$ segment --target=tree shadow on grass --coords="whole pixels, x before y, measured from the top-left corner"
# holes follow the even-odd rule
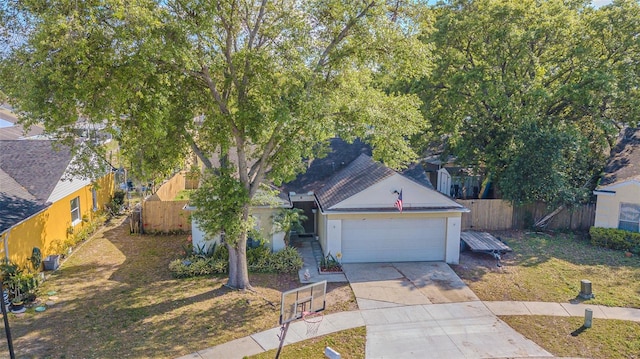
[[[10,317],[17,357],[59,358],[64,357],[136,357],[173,358],[275,326],[278,321],[279,310],[251,292],[234,291],[224,286],[225,278],[204,277],[179,280],[172,278],[168,270],[168,262],[180,256],[180,244],[184,239],[177,236],[129,236],[127,223],[104,232],[100,238],[93,238],[75,252],[72,259],[64,263],[60,270],[50,275],[42,291],[57,290],[57,302],[42,313],[35,313],[32,308],[23,317]],[[263,289],[272,302],[277,302],[279,291]],[[275,281],[276,287],[287,283]],[[48,300],[44,294],[41,301]]]

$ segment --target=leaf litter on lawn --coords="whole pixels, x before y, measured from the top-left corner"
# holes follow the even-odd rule
[[[75,250],[58,271],[51,273],[40,289],[41,296],[56,290],[58,299],[50,309],[39,314],[30,309],[23,317],[10,316],[10,321],[17,357],[58,358],[174,358],[278,326],[280,296],[282,291],[301,286],[296,275],[286,274],[251,274],[250,279],[256,291],[238,291],[227,288],[225,276],[174,279],[168,271],[168,263],[181,255],[186,235],[130,235],[128,224],[117,222],[103,229]],[[327,312],[356,309],[355,299],[347,283],[329,285]],[[0,358],[5,354],[0,349]]]

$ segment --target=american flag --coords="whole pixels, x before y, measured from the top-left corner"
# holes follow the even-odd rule
[[[395,207],[400,211],[398,212],[402,212],[403,208],[402,190],[401,190],[398,195],[398,197],[396,201],[395,202],[394,207]]]

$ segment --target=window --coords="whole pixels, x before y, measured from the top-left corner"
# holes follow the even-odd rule
[[[76,197],[70,201],[71,212],[72,224],[75,225],[81,221],[80,206],[79,197]]]
[[[620,209],[619,222],[618,228],[629,231],[638,232],[640,231],[640,204],[625,203],[621,203]]]

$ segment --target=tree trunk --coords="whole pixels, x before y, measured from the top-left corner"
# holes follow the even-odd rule
[[[237,288],[237,284],[236,280],[237,276],[237,267],[238,257],[236,247],[230,244],[227,244],[229,255],[229,275],[227,285],[232,288]]]
[[[234,243],[236,245],[227,245],[229,252],[229,279],[227,285],[232,288],[241,290],[252,289],[252,287],[249,281],[247,261],[246,251],[247,241],[247,232],[242,232]],[[246,222],[248,218],[249,208],[246,204],[243,214],[243,218]]]

